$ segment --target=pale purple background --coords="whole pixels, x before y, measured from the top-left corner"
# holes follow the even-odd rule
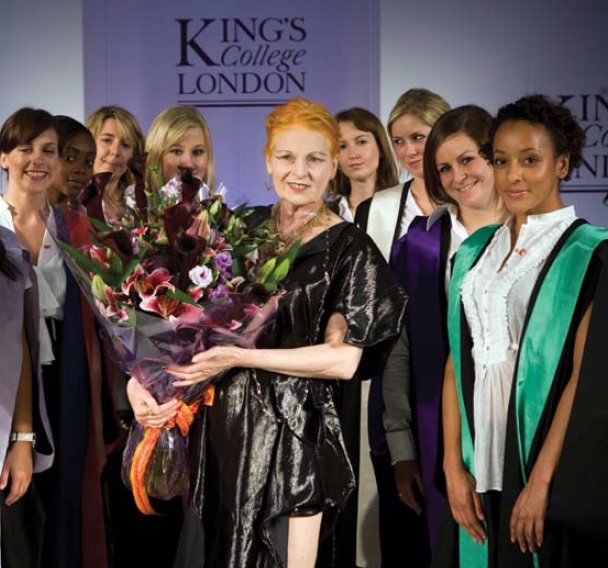
[[[306,70],[305,90],[276,96],[260,95],[256,99],[286,99],[298,95],[323,103],[334,113],[355,104],[379,112],[378,3],[374,0],[350,0],[346,3],[317,0],[295,1],[266,0],[262,3],[215,0],[198,1],[192,0],[104,0],[83,0],[84,48],[85,111],[87,115],[101,105],[118,104],[130,110],[138,117],[145,133],[156,114],[167,106],[190,101],[195,97],[178,95],[177,73],[184,72],[194,75],[212,70],[192,54],[188,57],[195,67],[177,67],[180,57],[179,26],[175,19],[193,19],[190,37],[200,26],[199,19],[237,17],[249,24],[251,18],[303,18],[307,36],[303,42],[277,41],[281,48],[306,49],[301,65],[293,69],[299,78],[299,70]],[[264,188],[265,172],[263,149],[265,140],[264,119],[272,106],[260,107],[199,108],[208,122],[212,134],[218,182],[224,183],[228,189],[228,201],[232,204],[248,201],[253,204],[273,202],[276,196]],[[216,22],[205,29],[196,41],[215,59],[222,46]],[[267,43],[261,39],[253,42],[244,35],[239,45],[244,49]],[[222,98],[227,102],[251,101],[257,97],[228,95]],[[200,100],[215,101],[223,97],[214,94],[196,96]],[[224,72],[240,71],[251,72],[252,67],[218,69]],[[255,67],[256,72],[274,72],[273,67]]]
[[[357,103],[379,113],[384,124],[397,97],[408,88],[424,86],[442,93],[451,104],[477,103],[494,113],[499,106],[529,92],[539,91],[550,94],[600,95],[608,99],[608,42],[606,38],[608,0],[554,0],[550,4],[541,0],[458,0],[429,0],[421,3],[404,0],[345,0],[302,2],[219,0],[197,2],[199,13],[189,16],[203,18],[202,9],[217,16],[264,14],[304,15],[308,20],[310,58],[314,53],[315,72],[308,68],[308,95],[326,103],[333,112]],[[117,102],[130,106],[139,114],[144,130],[161,107],[175,102],[175,63],[178,57],[172,18],[186,16],[193,0],[134,1],[102,0],[0,0],[0,53],[0,76],[4,78],[0,92],[0,123],[22,105],[33,105],[82,120],[97,105]],[[262,189],[264,172],[262,152],[264,108],[251,111],[217,111],[217,117],[209,117],[218,152],[218,178],[229,186],[232,199],[247,197],[263,203],[273,197]],[[567,187],[594,186],[600,193],[565,194],[566,202],[576,204],[578,214],[599,225],[608,226],[608,208],[602,202],[608,183],[606,173],[601,170],[596,177],[585,171],[582,179],[574,180]],[[608,133],[608,113],[603,109],[597,122],[583,124]],[[586,149],[588,159],[599,153],[601,162],[608,153],[608,135],[603,145]],[[161,17],[158,24],[145,23],[147,19]],[[318,15],[314,27],[307,13]],[[151,52],[162,48],[164,60]]]
[[[608,102],[608,0],[513,0],[506,2],[502,0],[431,0],[415,3],[407,1],[386,0],[381,4],[380,19],[381,41],[381,115],[385,124],[391,107],[402,92],[412,87],[427,87],[441,94],[454,106],[475,103],[494,113],[503,105],[527,94],[543,93],[554,97],[571,94],[578,95],[577,103],[570,104],[571,110],[582,120],[580,95],[600,95]],[[592,190],[599,193],[563,193],[565,202],[576,206],[577,214],[598,225],[608,226],[608,207],[602,203],[608,191],[608,108],[600,108],[598,120],[582,122],[583,127],[591,127],[589,144],[596,142],[599,130],[604,134],[603,144],[587,148],[584,155],[592,164],[597,153],[599,164],[606,160],[606,168],[601,167],[596,177],[584,168],[561,188],[565,190]]]

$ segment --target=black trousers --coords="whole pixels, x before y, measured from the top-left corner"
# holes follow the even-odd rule
[[[379,499],[379,525],[382,568],[427,568],[430,563],[430,547],[428,533],[424,516],[419,516],[411,509],[402,503],[399,498],[392,465],[388,451],[380,454],[371,453],[371,458],[377,483]]]
[[[6,506],[4,502],[9,493],[10,487],[0,492],[1,548],[2,554],[2,568],[42,568],[42,553],[45,518],[45,514],[33,479],[28,490],[22,498],[11,506]]]

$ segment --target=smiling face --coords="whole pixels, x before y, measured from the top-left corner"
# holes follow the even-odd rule
[[[330,181],[335,176],[337,165],[337,158],[332,158],[328,139],[319,132],[298,126],[280,130],[275,134],[270,154],[266,161],[268,173],[272,176],[274,187],[280,199],[294,207],[304,207],[311,206],[317,209],[322,203],[324,193]]]
[[[9,180],[9,187],[24,191],[31,195],[36,195],[47,191],[57,171],[59,159],[57,145],[57,132],[53,129],[48,129],[30,142],[18,145],[9,152],[0,154],[0,165],[8,172]]]
[[[209,155],[207,150],[207,146],[204,134],[200,127],[193,127],[188,129],[185,135],[174,144],[169,147],[163,155],[162,160],[162,165],[163,179],[166,182],[179,174],[180,168],[188,168],[193,170],[193,175],[201,180],[206,181],[209,162]]]
[[[404,114],[395,120],[391,126],[391,138],[394,150],[398,160],[402,167],[406,170],[414,177],[423,178],[423,156],[426,143],[431,127],[412,114]]]
[[[497,189],[509,211],[517,215],[540,214],[550,212],[563,207],[559,191],[559,183],[568,173],[569,155],[556,156],[554,146],[549,133],[544,126],[520,120],[504,122],[498,129],[493,140],[493,158],[495,182]]]
[[[103,123],[99,133],[95,140],[96,142],[97,151],[94,166],[94,173],[109,172],[117,173],[118,177],[123,175],[127,169],[127,164],[129,160],[133,155],[133,145],[125,136],[123,130],[119,126],[116,118],[108,118]]]
[[[90,183],[93,173],[93,169],[96,153],[96,147],[92,139],[84,133],[78,133],[71,138],[66,144],[59,162],[59,166],[54,183],[54,187],[65,196],[73,198],[77,197],[84,188]]]
[[[464,133],[457,133],[447,138],[438,146],[435,158],[435,162],[442,186],[446,193],[462,208],[483,209],[490,205],[495,195],[493,170],[491,164],[479,154],[479,149],[475,141]]]
[[[345,176],[352,181],[363,182],[371,180],[375,181],[380,159],[380,154],[379,149],[373,134],[370,132],[360,130],[351,122],[339,122],[340,132],[339,151],[339,164]]]

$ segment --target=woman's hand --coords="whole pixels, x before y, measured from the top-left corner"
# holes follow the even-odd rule
[[[510,530],[511,542],[517,542],[522,552],[528,551],[533,552],[542,545],[544,528],[544,522],[548,504],[549,492],[549,483],[535,479],[532,474],[529,481],[520,494],[514,506],[510,520]]]
[[[194,356],[190,365],[182,366],[174,366],[168,367],[167,371],[178,378],[173,384],[178,387],[187,386],[206,381],[226,370],[238,366],[242,366],[243,354],[246,350],[233,346],[216,346],[199,353]]]
[[[158,428],[162,427],[169,420],[175,416],[179,407],[180,403],[177,399],[173,399],[163,404],[159,404],[149,391],[144,387],[133,376],[127,383],[127,394],[132,407],[136,421],[143,426]]]
[[[32,449],[32,444],[28,442],[15,441],[9,446],[0,476],[0,489],[4,490],[7,486],[10,479],[10,492],[5,501],[5,505],[9,506],[17,502],[26,493],[31,481],[33,468]]]
[[[447,485],[448,499],[452,514],[456,522],[466,530],[467,532],[477,543],[482,544],[487,537],[484,527],[482,523],[485,519],[480,496],[476,491],[476,486],[475,479],[461,466],[445,471]]]
[[[406,460],[404,461],[399,461],[394,464],[394,474],[400,500],[407,506],[411,508],[417,515],[421,515],[422,509],[418,499],[419,494],[424,495],[424,490],[421,473],[418,464],[417,460]]]

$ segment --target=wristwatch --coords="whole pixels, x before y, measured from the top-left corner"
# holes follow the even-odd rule
[[[16,432],[12,431],[10,435],[9,442],[28,442],[32,444],[32,447],[34,447],[36,442],[36,434],[33,432]]]

